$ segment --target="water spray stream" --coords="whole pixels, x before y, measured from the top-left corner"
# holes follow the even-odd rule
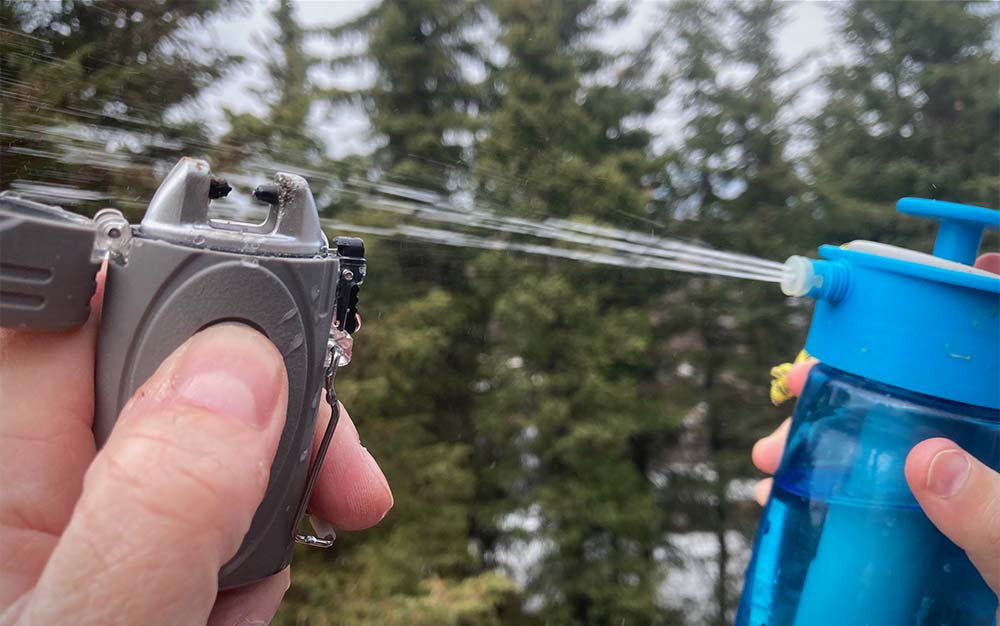
[[[498,216],[482,211],[461,211],[379,198],[363,200],[365,207],[399,213],[419,219],[511,234],[524,235],[612,251],[623,256],[664,260],[667,265],[650,263],[644,266],[665,269],[687,268],[680,271],[695,271],[695,266],[729,272],[721,275],[738,275],[745,278],[756,278],[773,282],[780,280],[782,264],[739,254],[729,253],[685,243],[616,229],[609,229],[617,238],[593,235],[591,225],[562,220],[547,220],[541,223],[526,219]]]
[[[781,263],[738,253],[723,251],[679,240],[609,226],[556,218],[531,219],[503,215],[474,204],[470,206],[456,205],[447,195],[385,180],[342,179],[323,171],[267,161],[247,163],[237,172],[224,174],[236,188],[253,188],[261,172],[288,171],[302,175],[313,181],[321,203],[336,203],[336,197],[353,199],[364,208],[397,215],[400,221],[418,220],[434,227],[401,223],[386,228],[327,221],[327,225],[337,232],[367,234],[449,246],[510,251],[599,264],[718,275],[780,284],[786,271]],[[105,147],[101,127],[72,125],[63,128],[44,130],[67,139],[56,144],[62,148],[62,154],[51,154],[51,158],[62,161],[74,161],[81,157],[80,150],[86,153],[88,162]],[[85,201],[113,200],[86,190],[84,185],[56,184],[20,179],[10,185],[13,189],[43,201],[72,205]],[[217,215],[243,221],[251,220],[262,211],[248,195],[237,192],[212,204]],[[101,168],[111,170],[137,165],[134,158],[108,157],[96,161]],[[525,236],[550,243],[532,243],[517,240]],[[485,236],[470,234],[464,230],[478,230],[493,234]],[[41,129],[29,128],[19,132],[38,133]],[[121,199],[122,204],[141,208],[126,199]],[[325,186],[333,194],[323,199]]]
[[[421,242],[458,247],[508,251],[621,267],[656,269],[715,275],[774,283],[779,283],[783,281],[782,265],[778,264],[777,270],[769,274],[750,272],[693,261],[670,260],[631,253],[610,254],[593,250],[562,248],[546,245],[524,243],[476,236],[445,230],[405,225],[388,228],[363,226],[325,219],[321,223],[324,227],[336,232],[362,234],[394,239],[400,238]]]
[[[452,230],[401,225],[389,228],[371,229],[343,223],[329,222],[342,231],[401,238],[450,246],[513,251],[602,264],[718,275],[775,283],[782,282],[786,271],[783,264],[743,254],[722,251],[681,241],[605,226],[554,218],[537,221],[518,217],[502,216],[485,210],[456,208],[436,194],[397,185],[374,185],[375,193],[359,194],[360,204],[366,208],[388,212],[420,220],[513,235],[521,235],[587,247],[585,249],[557,247],[472,235]]]

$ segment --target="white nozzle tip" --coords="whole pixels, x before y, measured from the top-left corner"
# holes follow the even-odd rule
[[[822,283],[822,277],[815,274],[811,259],[802,256],[794,255],[786,260],[783,270],[782,279],[780,284],[782,291],[785,295],[796,297],[805,296],[814,287]]]

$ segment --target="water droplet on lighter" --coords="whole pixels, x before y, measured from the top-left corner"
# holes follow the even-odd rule
[[[309,449],[307,448],[308,449],[303,449],[300,455],[299,460],[300,463],[304,462],[308,459],[309,453]]]

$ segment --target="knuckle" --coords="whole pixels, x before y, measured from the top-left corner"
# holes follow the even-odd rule
[[[994,504],[991,512],[986,515],[986,543],[989,549],[996,557],[998,563],[1000,563],[1000,493],[994,500]]]
[[[192,491],[189,485],[178,485],[173,479],[174,471],[167,467],[150,462],[154,457],[143,457],[141,451],[156,452],[147,446],[135,446],[128,454],[113,454],[104,459],[102,479],[107,481],[107,487],[122,501],[129,503],[128,507],[137,509],[140,517],[187,525],[196,525],[203,519],[204,507],[190,505],[191,496],[186,497],[182,500],[176,496]]]
[[[987,468],[985,481],[987,496],[984,500],[982,522],[984,526],[984,536],[987,548],[996,558],[999,568],[1000,566],[1000,475]]]
[[[116,492],[127,494],[129,500],[146,513],[156,518],[187,524],[203,523],[240,499],[238,482],[231,480],[232,473],[217,452],[188,448],[181,439],[154,432],[132,432],[125,438],[104,451],[102,479],[110,482],[110,487]]]
[[[1000,475],[990,475],[988,482],[990,492],[981,506],[980,514],[976,516],[975,528],[972,532],[980,532],[980,539],[975,541],[969,556],[977,566],[981,574],[994,591],[1000,593]]]
[[[105,487],[115,498],[129,502],[135,513],[173,528],[180,533],[196,531],[204,535],[216,535],[212,528],[227,537],[236,526],[248,525],[263,496],[268,482],[270,463],[255,463],[244,435],[228,429],[224,420],[187,407],[161,409],[153,414],[144,414],[127,426],[116,442],[113,438],[98,457],[102,470],[97,472],[98,478],[87,477],[88,481],[110,481]]]

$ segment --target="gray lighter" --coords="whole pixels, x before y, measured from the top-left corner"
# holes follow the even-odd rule
[[[161,183],[140,225],[130,225],[117,210],[102,209],[93,220],[8,193],[0,194],[0,326],[51,330],[75,327],[87,319],[97,271],[106,258],[108,266],[97,357],[94,433],[98,447],[106,441],[126,401],[172,351],[197,331],[220,322],[243,322],[266,334],[283,355],[289,382],[287,419],[272,466],[266,494],[236,555],[220,571],[220,588],[241,586],[278,572],[290,563],[294,541],[325,547],[332,544],[333,536],[296,535],[339,413],[333,389],[335,369],[351,359],[351,334],[358,328],[357,299],[367,269],[361,239],[339,236],[329,248],[309,187],[303,177],[281,173],[254,191],[255,197],[271,206],[263,224],[249,224],[209,218],[209,201],[231,191],[226,181],[213,177],[206,162],[184,157]],[[334,411],[314,463],[310,463],[316,417],[324,385]]]

